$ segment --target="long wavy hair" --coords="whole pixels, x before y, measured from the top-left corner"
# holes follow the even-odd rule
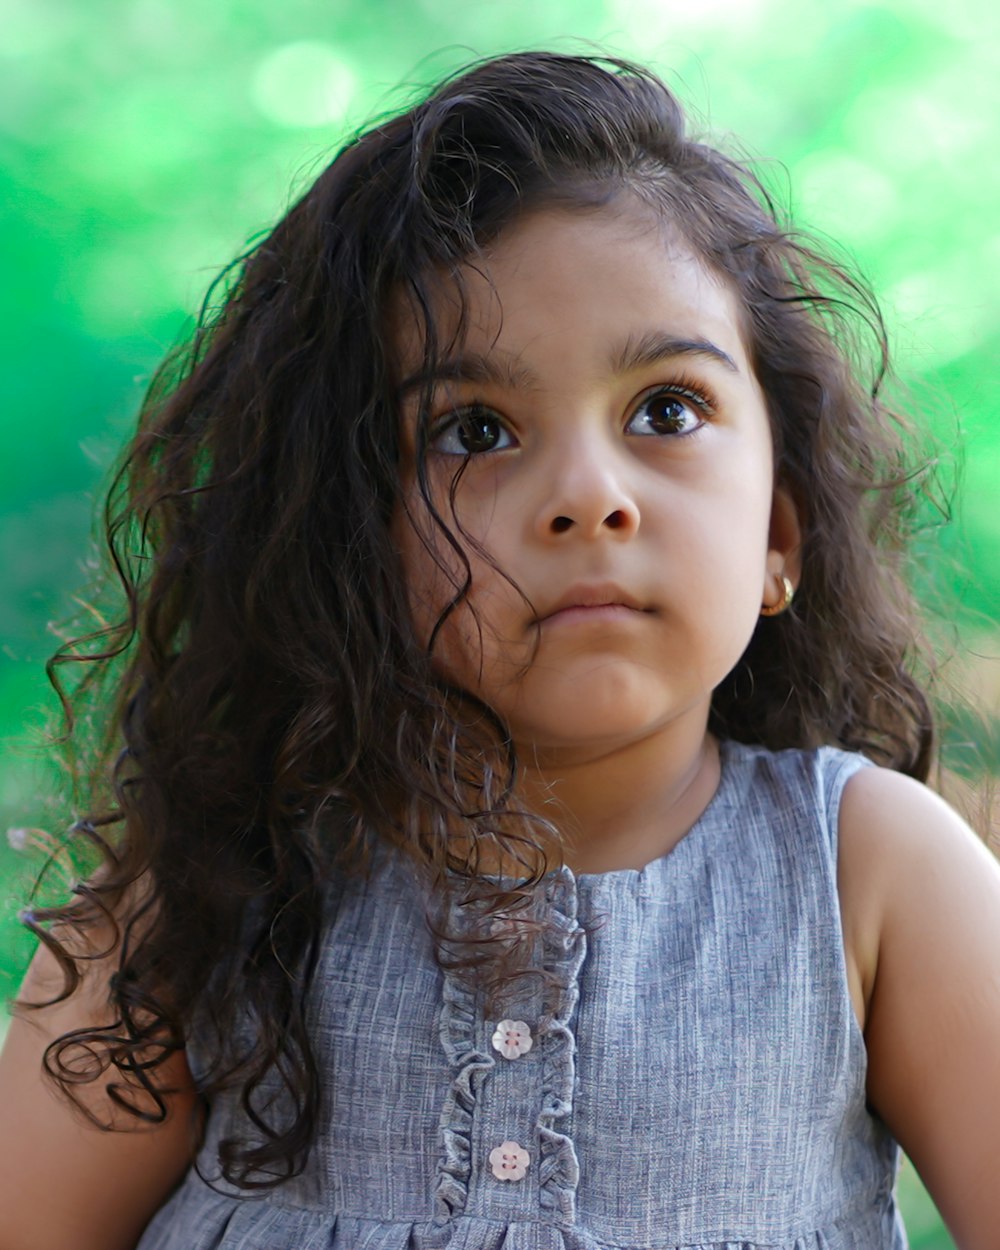
[[[713,694],[709,728],[717,735],[776,748],[837,744],[922,779],[930,768],[934,726],[918,672],[921,633],[904,577],[907,543],[924,480],[907,459],[908,430],[879,397],[888,361],[882,319],[863,283],[792,231],[750,169],[688,133],[681,107],[666,86],[645,68],[600,58],[527,53],[486,61],[446,81],[418,105],[349,142],[269,235],[229,269],[211,295],[191,344],[158,372],[109,491],[104,520],[117,609],[107,626],[64,644],[48,665],[67,720],[63,743],[71,754],[96,714],[99,733],[71,764],[83,798],[73,838],[100,863],[64,905],[37,908],[25,921],[62,963],[65,997],[76,991],[98,931],[118,963],[108,988],[109,1024],[57,1039],[45,1055],[49,1074],[71,1097],[81,1081],[103,1081],[110,1097],[144,1120],[166,1114],[158,1066],[182,1047],[194,1020],[211,1062],[203,1092],[238,1084],[253,1135],[221,1144],[220,1173],[240,1187],[273,1185],[301,1170],[314,1135],[322,1085],[305,1023],[310,971],[317,957],[326,891],[366,870],[376,845],[411,855],[437,892],[482,890],[477,853],[501,850],[524,866],[523,879],[489,895],[490,908],[529,920],[542,878],[559,857],[558,831],[511,806],[517,761],[503,722],[443,681],[412,627],[390,522],[398,499],[398,411],[390,311],[405,302],[417,320],[428,374],[448,349],[432,314],[442,277],[461,294],[462,271],[518,214],[551,205],[591,211],[629,193],[659,212],[739,297],[746,345],[769,407],[778,479],[797,500],[804,524],[801,583],[792,611],[760,622],[741,661]],[[442,956],[493,985],[523,970],[527,955],[515,935],[473,945],[441,941]],[[440,541],[465,554],[451,517],[434,513]],[[283,1115],[268,1112],[274,1080],[290,1095]],[[469,593],[468,560],[448,609]]]

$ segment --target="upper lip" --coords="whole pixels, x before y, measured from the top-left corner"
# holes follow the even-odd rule
[[[568,588],[560,597],[538,616],[538,621],[542,621],[564,610],[579,607],[593,607],[618,605],[639,611],[645,610],[643,606],[635,597],[616,584],[612,583],[579,583]]]

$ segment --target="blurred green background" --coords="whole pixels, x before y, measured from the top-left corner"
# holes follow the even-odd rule
[[[1000,432],[996,362],[1000,331],[1000,10],[993,0],[894,0],[881,4],[833,0],[502,0],[458,5],[452,0],[212,0],[4,0],[0,9],[0,279],[3,283],[0,492],[0,827],[54,823],[44,799],[58,789],[53,765],[31,746],[52,704],[40,666],[56,644],[48,624],[68,616],[91,562],[92,496],[129,425],[155,363],[182,336],[211,276],[254,235],[274,219],[348,132],[475,56],[528,47],[579,50],[588,43],[655,64],[703,121],[763,157],[800,219],[845,244],[883,298],[901,377],[932,420],[946,457],[962,464],[957,518],[928,542],[922,562],[926,594],[946,600],[958,680],[977,692],[994,723],[1000,696],[994,623],[1000,609]],[[8,995],[29,954],[14,918],[40,860],[16,849],[17,835],[0,847],[0,990]],[[915,1248],[951,1245],[911,1172],[901,1186]],[[950,731],[957,768],[997,761],[997,734],[966,720]]]

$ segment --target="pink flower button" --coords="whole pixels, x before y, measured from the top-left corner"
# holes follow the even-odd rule
[[[505,1019],[498,1024],[492,1038],[492,1045],[505,1059],[514,1059],[528,1053],[532,1047],[533,1041],[529,1027],[524,1021]]]
[[[525,1176],[530,1160],[528,1152],[512,1141],[507,1141],[492,1150],[489,1156],[489,1160],[493,1174],[497,1179],[507,1181],[518,1181]]]

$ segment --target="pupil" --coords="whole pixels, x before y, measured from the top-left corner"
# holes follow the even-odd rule
[[[458,438],[466,452],[473,453],[488,451],[495,445],[497,438],[496,421],[486,413],[471,412],[462,416],[458,429]]]

